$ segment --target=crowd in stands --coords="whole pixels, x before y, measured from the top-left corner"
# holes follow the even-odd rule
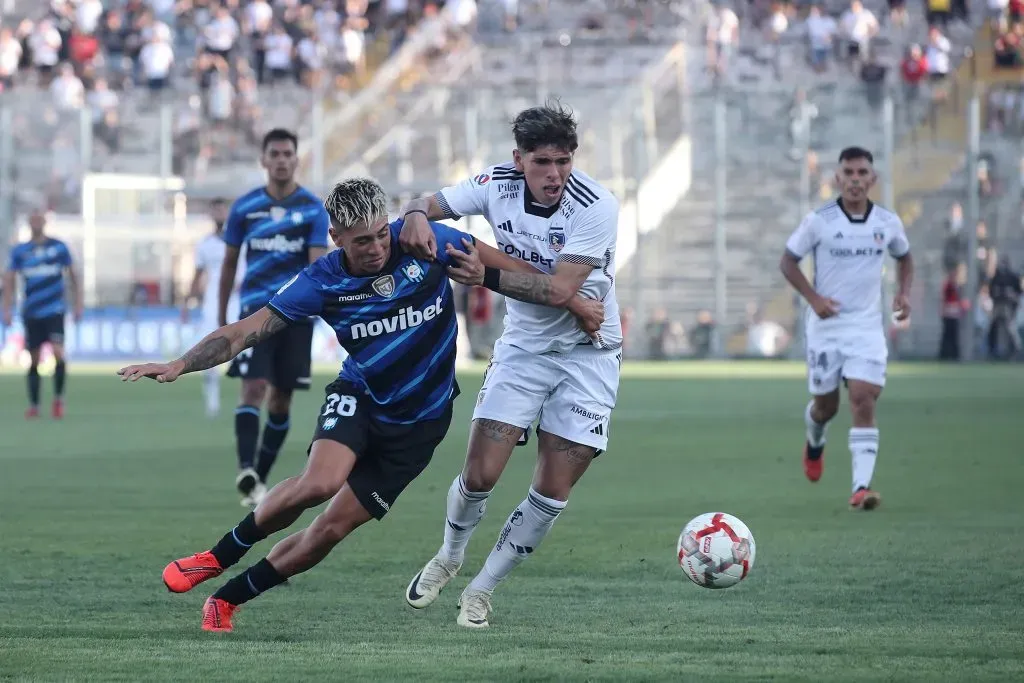
[[[993,40],[993,48],[995,67],[1003,69],[1017,69],[1024,66],[1024,0],[988,0],[988,13]]]
[[[36,0],[12,3],[20,12],[0,17],[0,102],[13,105],[19,145],[52,150],[55,168],[60,157],[76,158],[80,114],[86,111],[93,121],[94,169],[101,154],[110,156],[115,171],[124,148],[126,123],[168,101],[173,109],[174,173],[199,177],[214,164],[254,159],[254,145],[267,125],[299,126],[308,116],[314,95],[341,105],[370,78],[369,70],[400,48],[424,17],[435,16],[444,0]],[[470,26],[476,16],[476,0],[448,0],[459,23]],[[71,202],[77,188],[71,180],[52,178],[61,189],[49,201],[59,208],[63,199]],[[160,122],[152,117],[145,125],[151,138]]]

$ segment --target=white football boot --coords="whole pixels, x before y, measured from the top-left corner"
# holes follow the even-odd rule
[[[467,586],[459,600],[459,607],[460,611],[457,620],[457,624],[464,627],[477,629],[489,627],[488,616],[492,610],[490,602],[493,591],[479,590],[473,589]]]
[[[462,563],[455,563],[435,555],[411,581],[406,591],[406,600],[410,606],[419,609],[427,607],[436,600],[442,589],[457,575]]]

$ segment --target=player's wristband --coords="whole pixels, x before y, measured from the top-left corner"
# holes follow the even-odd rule
[[[484,268],[483,286],[493,291],[499,291],[500,275],[500,269],[489,267]]]
[[[418,213],[423,214],[426,219],[428,216],[426,212],[427,211],[415,209],[413,210],[406,211],[403,217],[406,217],[411,214]]]

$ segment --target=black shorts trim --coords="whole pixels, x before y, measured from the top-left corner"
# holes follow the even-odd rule
[[[346,482],[365,509],[378,520],[384,517],[404,490],[429,464],[437,447],[445,437],[452,421],[452,402],[439,418],[410,424],[394,424],[375,418],[371,412],[381,409],[362,388],[346,380],[338,379],[326,387],[326,398],[317,419],[317,425],[310,447],[318,440],[330,440],[348,447],[355,453],[357,460]]]
[[[313,325],[305,322],[298,323],[282,318],[289,323],[288,327],[253,347],[242,351],[232,362],[227,373],[229,377],[265,380],[276,388],[284,390],[308,390],[311,382],[311,354],[313,335]],[[270,309],[276,315],[282,315],[278,311]]]
[[[23,319],[23,325],[25,332],[25,348],[31,351],[37,350],[45,344],[64,344],[64,313],[35,319]]]

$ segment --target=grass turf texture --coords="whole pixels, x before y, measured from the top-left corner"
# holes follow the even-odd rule
[[[0,679],[31,680],[555,680],[1006,681],[1024,678],[1024,563],[1020,402],[1024,378],[1022,366],[894,366],[880,409],[881,445],[876,480],[884,505],[872,514],[848,511],[850,472],[845,408],[831,428],[825,475],[816,486],[804,481],[800,463],[806,386],[799,366],[788,364],[626,365],[609,451],[591,467],[544,546],[497,589],[491,630],[472,633],[455,625],[457,595],[480,566],[510,510],[525,495],[534,462],[533,444],[517,451],[471,544],[462,573],[430,609],[414,612],[402,598],[407,582],[440,545],[446,489],[463,461],[467,423],[480,374],[466,373],[450,438],[385,520],[359,530],[318,567],[248,604],[235,619],[236,632],[222,637],[200,631],[200,605],[224,577],[185,595],[169,595],[159,578],[166,561],[209,547],[244,514],[233,491],[232,380],[224,381],[225,414],[212,423],[202,416],[199,380],[123,385],[104,367],[102,376],[72,365],[66,420],[23,422],[24,381],[15,375],[0,376],[0,551]],[[692,516],[717,509],[737,515],[751,527],[757,542],[757,563],[748,579],[730,590],[710,591],[691,585],[674,561],[676,534]],[[321,375],[314,391],[297,394],[289,437],[274,474],[275,480],[299,471],[328,375]],[[277,535],[244,558],[240,569],[266,555]]]

